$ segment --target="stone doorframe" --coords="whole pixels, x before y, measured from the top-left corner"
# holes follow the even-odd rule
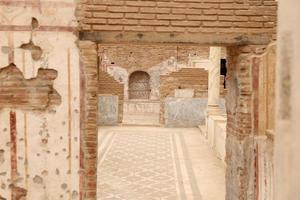
[[[226,99],[227,114],[228,118],[227,131],[226,152],[227,156],[226,161],[227,165],[226,174],[226,200],[254,200],[256,196],[255,148],[254,141],[255,131],[254,126],[253,91],[252,59],[259,46],[253,46],[245,45],[239,46],[228,47],[228,62],[227,83],[228,91]],[[79,41],[81,60],[81,128],[80,151],[80,166],[81,170],[80,177],[80,200],[97,200],[97,152],[98,148],[97,107],[97,97],[98,67],[98,59],[97,44],[91,41]]]

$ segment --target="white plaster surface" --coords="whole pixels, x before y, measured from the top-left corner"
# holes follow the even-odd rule
[[[277,110],[275,136],[275,161],[274,165],[275,169],[275,195],[274,200],[283,200],[287,199],[292,200],[296,200],[300,199],[300,172],[300,158],[299,154],[300,150],[300,136],[299,132],[300,124],[300,94],[299,96],[300,81],[299,77],[300,71],[299,65],[300,49],[300,26],[300,1],[294,0],[286,0],[284,1],[279,1],[278,41],[278,53],[276,78],[277,84],[277,89],[276,91],[277,97],[276,101],[277,105]]]

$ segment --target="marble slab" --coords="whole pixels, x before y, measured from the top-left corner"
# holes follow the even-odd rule
[[[98,125],[117,125],[118,123],[118,96],[112,95],[99,95],[98,98]]]
[[[205,123],[205,116],[207,105],[207,99],[203,98],[179,98],[169,97],[165,99],[165,122],[167,127],[197,127],[200,125],[204,125]]]
[[[123,114],[123,124],[140,125],[159,125],[159,121],[160,103],[159,101],[144,101],[134,100],[124,101]]]

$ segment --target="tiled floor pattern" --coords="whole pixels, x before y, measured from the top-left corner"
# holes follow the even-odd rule
[[[124,127],[123,129],[119,127],[104,128],[100,129],[100,144],[98,166],[98,193],[97,195],[99,200],[203,200],[195,174],[183,134],[179,129],[169,129],[148,127]]]

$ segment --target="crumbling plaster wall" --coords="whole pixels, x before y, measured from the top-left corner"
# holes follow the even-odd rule
[[[98,89],[98,93],[99,95],[103,94],[105,95],[109,94],[110,95],[114,95],[118,96],[118,122],[121,123],[122,123],[123,117],[123,112],[124,94],[124,84],[122,84],[116,80],[110,75],[105,71],[100,71],[99,74]],[[101,115],[100,111],[99,114],[100,115]]]
[[[26,199],[79,199],[79,164],[80,156],[79,152],[80,112],[79,59],[77,46],[75,42],[77,39],[73,32],[76,26],[76,19],[74,15],[76,5],[73,0],[53,1],[0,1],[0,69],[13,62],[26,80],[37,76],[39,68],[45,68],[57,73],[57,77],[53,80],[53,87],[61,97],[61,102],[52,107],[37,111],[19,105],[16,110],[13,105],[5,105],[1,104],[0,117],[0,196],[6,199],[18,199],[27,192]],[[24,45],[29,43],[30,39],[38,47],[42,50],[42,55],[34,57],[31,50]],[[32,95],[32,102],[40,98],[34,90],[29,88]],[[19,99],[21,94],[16,93]],[[24,48],[18,48],[23,44]],[[18,90],[18,86],[13,89]]]
[[[183,69],[178,70],[180,71],[170,73],[166,75],[161,75],[160,77],[160,81],[161,85],[159,89],[160,91],[160,123],[164,124],[165,122],[165,101],[167,97],[174,97],[175,91],[175,89],[193,89],[194,91],[194,96],[192,97],[203,98],[203,99],[207,98],[208,92],[208,71],[204,69],[190,68],[187,68]]]
[[[157,45],[153,44],[145,45],[104,44],[99,44],[99,50],[101,63],[100,68],[102,71],[106,71],[118,81],[124,84],[124,96],[125,100],[128,99],[128,76],[135,71],[146,71],[150,76],[150,81],[151,93],[150,98],[153,100],[159,100],[160,75],[166,74],[180,69],[186,67],[196,59],[208,59],[209,47],[203,46],[183,45],[185,46],[171,45]],[[204,68],[207,66],[203,65],[198,67]]]

